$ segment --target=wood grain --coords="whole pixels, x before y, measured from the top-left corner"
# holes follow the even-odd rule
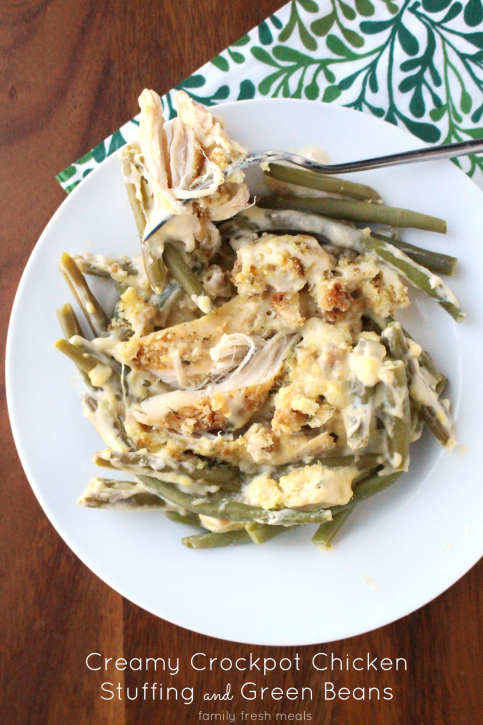
[[[0,389],[1,417],[0,606],[0,721],[8,725],[140,725],[199,723],[198,712],[223,712],[225,708],[196,700],[192,707],[180,701],[101,700],[100,685],[106,680],[132,689],[154,679],[143,672],[109,670],[109,676],[87,670],[84,659],[92,651],[111,657],[181,657],[182,672],[177,676],[160,675],[159,681],[179,687],[194,686],[196,693],[223,691],[229,681],[235,694],[232,710],[272,714],[311,712],[316,725],[464,725],[480,723],[483,710],[483,690],[480,683],[483,566],[482,562],[440,598],[399,622],[351,640],[305,648],[259,648],[206,638],[157,619],[129,603],[101,582],[76,559],[48,522],[31,492],[17,457],[8,422],[3,374]],[[136,99],[143,86],[151,86],[163,93],[279,7],[279,0],[201,0],[104,0],[4,0],[0,5],[0,243],[1,333],[3,354],[10,310],[22,270],[43,228],[65,196],[53,176],[136,113]],[[318,651],[350,656],[406,657],[408,672],[335,672],[329,677],[336,687],[378,686],[394,688],[393,701],[322,700],[322,684],[327,677],[310,667],[310,658]],[[265,678],[260,674],[195,672],[188,667],[191,654],[201,651],[215,657],[267,656],[275,658],[301,656],[302,672],[278,673]],[[313,702],[253,703],[241,700],[237,690],[247,679],[259,685],[313,687]],[[303,594],[298,615],[303,617]]]

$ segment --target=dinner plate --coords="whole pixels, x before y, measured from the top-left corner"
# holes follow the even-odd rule
[[[87,177],[62,204],[37,243],[23,275],[12,312],[7,347],[7,389],[10,418],[20,458],[36,496],[55,528],[80,559],[112,588],[141,607],[173,623],[207,635],[240,642],[270,645],[302,645],[346,638],[385,625],[417,609],[444,591],[475,564],[483,552],[483,484],[480,429],[483,394],[480,371],[483,359],[483,195],[476,185],[448,160],[355,174],[350,177],[377,187],[387,203],[442,217],[448,221],[447,236],[417,231],[404,232],[405,240],[459,257],[457,276],[450,283],[468,317],[458,326],[437,304],[418,293],[411,294],[412,305],[399,319],[430,353],[450,380],[448,393],[456,419],[457,448],[445,452],[427,433],[414,445],[410,470],[396,485],[358,507],[343,527],[332,551],[321,551],[309,541],[316,527],[300,527],[261,546],[193,551],[179,543],[187,529],[168,521],[161,511],[125,512],[85,509],[76,503],[91,477],[100,473],[91,461],[92,453],[105,447],[82,413],[78,395],[82,387],[71,362],[54,350],[53,343],[60,335],[54,309],[73,299],[57,267],[61,253],[138,254],[139,244],[116,156],[111,156]],[[334,163],[408,150],[422,145],[415,137],[374,117],[323,103],[282,99],[238,102],[217,107],[216,113],[224,117],[229,135],[251,149],[297,150],[312,145],[325,147]],[[104,299],[106,284],[93,278],[93,290]]]

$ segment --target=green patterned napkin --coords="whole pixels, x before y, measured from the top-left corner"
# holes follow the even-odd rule
[[[177,89],[182,89],[208,107],[222,102],[264,97],[288,97],[335,103],[374,115],[396,125],[402,126],[427,143],[442,143],[483,137],[483,0],[421,0],[292,0],[162,98],[166,117],[175,117],[173,98]],[[125,143],[137,139],[138,120],[134,118],[56,177],[68,194],[92,169]],[[472,156],[454,161],[483,188],[483,157]]]

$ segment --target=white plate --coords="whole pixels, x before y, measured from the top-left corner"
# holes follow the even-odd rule
[[[483,484],[480,431],[483,391],[480,372],[483,359],[483,247],[483,193],[449,161],[368,172],[356,176],[379,189],[388,203],[447,218],[449,231],[446,237],[424,232],[405,233],[406,240],[459,256],[459,272],[451,284],[468,316],[459,326],[436,304],[415,293],[411,311],[402,319],[411,332],[434,356],[441,370],[451,379],[449,393],[457,420],[457,439],[466,451],[445,452],[426,434],[415,447],[410,473],[393,487],[358,508],[345,525],[333,552],[321,552],[309,542],[315,527],[298,529],[263,545],[193,552],[180,544],[185,529],[166,520],[162,512],[125,513],[84,509],[75,503],[91,477],[100,473],[91,462],[92,453],[105,447],[82,414],[78,397],[81,386],[69,361],[52,348],[60,334],[54,310],[72,298],[56,266],[62,251],[113,254],[137,253],[138,241],[116,157],[110,157],[75,190],[51,220],[32,254],[19,287],[10,324],[7,354],[7,392],[12,426],[20,457],[33,489],[51,522],[80,559],[115,590],[145,609],[169,621],[207,635],[253,644],[300,645],[342,639],[385,625],[417,609],[448,588],[474,564],[483,552]],[[225,105],[216,110],[225,118],[230,135],[251,149],[297,149],[313,144],[325,147],[334,163],[411,149],[423,144],[389,123],[339,107],[297,100],[257,100]]]

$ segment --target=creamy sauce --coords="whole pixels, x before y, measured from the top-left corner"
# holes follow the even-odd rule
[[[112,373],[112,369],[105,365],[99,364],[88,373],[90,379],[93,386],[98,387],[102,387],[108,380]]]
[[[211,301],[209,297],[205,295],[200,295],[198,296],[194,294],[190,296],[194,302],[204,314],[208,314],[212,309],[212,305]]]
[[[321,464],[300,467],[282,477],[277,481],[270,477],[270,473],[266,472],[254,478],[244,491],[244,498],[247,503],[266,509],[271,509],[283,507],[293,508],[316,504],[327,507],[346,504],[352,497],[352,481],[358,473],[357,467],[343,467],[334,469],[325,467]]]
[[[331,163],[330,156],[326,148],[315,145],[311,145],[309,146],[305,146],[295,153],[297,153],[304,157],[318,162],[327,165]]]
[[[349,357],[349,364],[352,371],[361,383],[366,386],[371,387],[375,386],[381,379],[380,375],[383,369],[383,361],[386,355],[386,351],[383,345],[376,340],[370,337],[371,333],[363,333],[359,342],[353,352]]]

